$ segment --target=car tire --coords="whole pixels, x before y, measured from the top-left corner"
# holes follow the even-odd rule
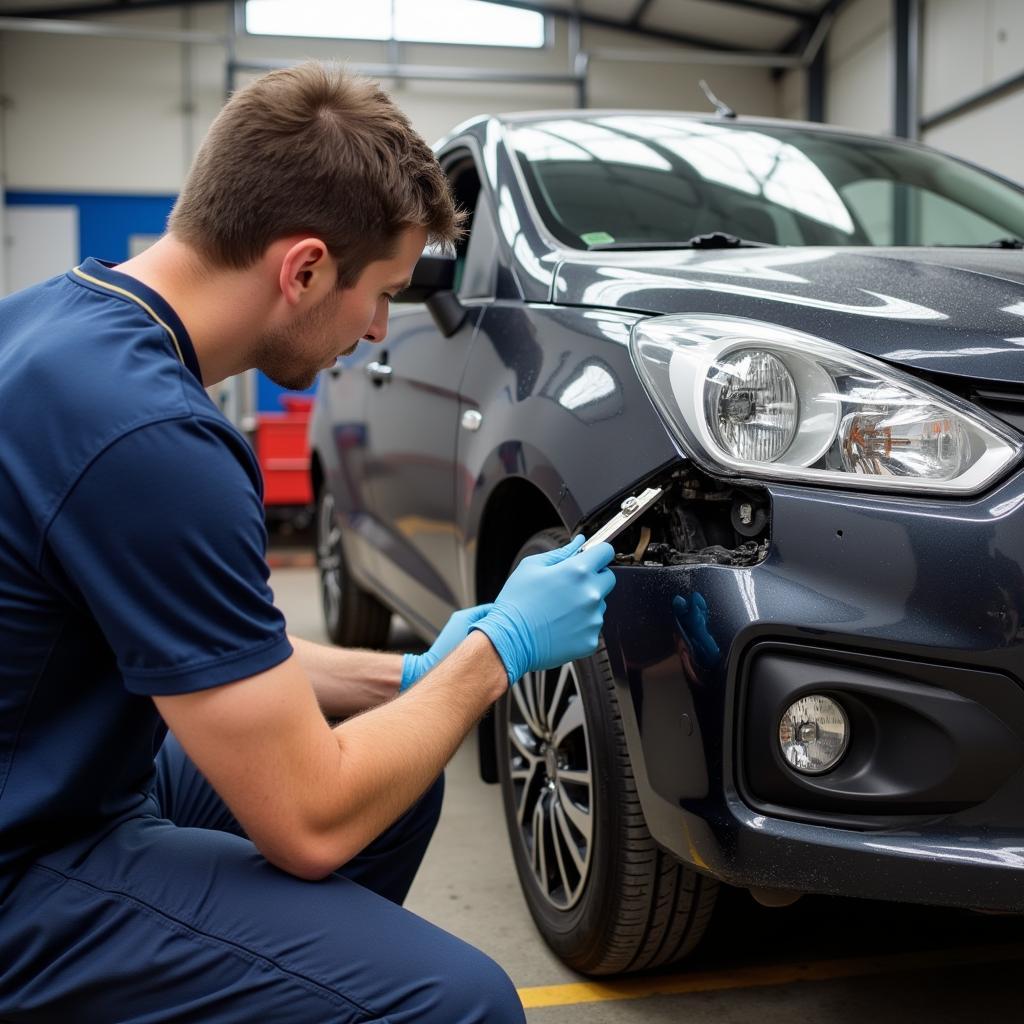
[[[391,610],[355,582],[346,565],[333,494],[325,485],[317,499],[317,546],[316,550],[320,581],[321,602],[326,633],[332,643],[348,647],[382,648],[386,646],[390,630]]]
[[[527,673],[496,706],[496,730],[499,781],[515,866],[530,913],[547,944],[571,968],[591,976],[636,971],[677,963],[694,949],[711,918],[719,883],[694,871],[660,848],[650,835],[639,803],[609,661],[602,641],[594,656],[542,673]],[[563,545],[569,539],[564,531],[548,529],[530,538],[515,560]]]

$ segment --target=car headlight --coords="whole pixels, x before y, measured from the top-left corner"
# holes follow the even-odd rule
[[[637,372],[670,431],[692,458],[711,472],[863,488],[969,495],[984,489],[1020,455],[1023,442],[1011,430],[974,406],[882,363],[839,346],[790,329],[728,316],[668,315],[642,321],[633,328],[630,346]]]

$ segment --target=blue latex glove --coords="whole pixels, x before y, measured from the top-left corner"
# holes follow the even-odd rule
[[[516,682],[527,671],[552,668],[591,654],[596,650],[605,612],[605,598],[615,585],[615,575],[607,567],[614,556],[614,549],[607,543],[598,544],[581,554],[575,554],[586,538],[579,534],[563,548],[526,557],[509,577],[489,612],[472,626],[487,635],[504,663],[510,684]]]
[[[403,692],[417,682],[458,646],[468,635],[471,625],[488,613],[493,606],[489,603],[454,612],[430,649],[422,654],[405,654],[399,692]]]

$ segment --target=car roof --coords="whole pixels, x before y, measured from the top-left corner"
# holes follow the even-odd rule
[[[881,140],[921,149],[921,143],[915,140],[843,126],[790,119],[739,115],[734,118],[726,118],[712,112],[698,112],[667,109],[596,108],[564,108],[527,111],[515,111],[480,115],[461,123],[435,145],[440,146],[472,128],[491,122],[510,127],[515,127],[555,120],[591,120],[604,117],[644,117],[675,118],[709,124],[743,127],[771,127],[803,130],[817,134]]]

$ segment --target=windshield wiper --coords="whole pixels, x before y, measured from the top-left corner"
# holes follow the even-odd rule
[[[989,248],[1015,250],[1024,249],[1024,240],[1016,237],[1008,236],[991,241],[987,243],[938,243],[938,247],[973,248]]]
[[[652,240],[620,241],[593,244],[588,246],[588,251],[621,250],[684,249],[712,249],[754,247],[775,247],[768,243],[744,239],[729,233],[716,231],[708,233],[696,235],[685,241],[656,241]]]

